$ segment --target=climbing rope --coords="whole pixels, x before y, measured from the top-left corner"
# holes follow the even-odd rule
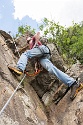
[[[6,103],[3,107],[0,112],[0,116],[1,115],[9,103],[16,92],[23,81],[25,79],[26,75],[25,73],[22,79],[12,94]],[[15,41],[13,41],[13,42],[18,53],[19,58],[20,56],[20,54],[16,45]]]
[[[25,74],[20,82],[10,97],[6,103],[3,107],[0,112],[0,116],[1,115],[9,103],[16,92],[23,81],[25,79],[26,75],[27,74]]]
[[[16,92],[23,81],[25,79],[26,75],[29,76],[34,76],[40,73],[41,70],[37,70],[39,71],[32,73],[34,74],[29,74],[29,73],[25,71],[24,74],[23,78],[22,79],[12,94],[6,103],[3,107],[0,112],[0,117],[1,115],[4,111],[7,106],[13,97]],[[15,41],[14,43],[19,56],[20,58],[20,54],[17,47]]]
[[[23,81],[25,79],[26,75],[31,76],[35,76],[41,72],[41,70],[37,70],[39,71],[32,73],[34,74],[29,74],[29,73],[25,71],[24,73],[25,73],[22,79],[12,94],[6,103],[3,107],[0,112],[0,116],[1,115],[9,103],[16,92]]]

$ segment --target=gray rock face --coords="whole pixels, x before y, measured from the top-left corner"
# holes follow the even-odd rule
[[[83,90],[80,91],[75,99],[76,100],[71,101],[69,98],[70,94],[70,90],[64,97],[56,106],[55,103],[50,103],[51,101],[51,95],[56,92],[60,85],[64,84],[58,80],[55,76],[49,74],[47,71],[43,70],[42,72],[35,77],[26,77],[24,80],[22,84],[24,85],[24,91],[23,89],[19,89],[15,94],[12,99],[3,112],[0,117],[0,125],[82,125],[83,123],[83,101],[82,97],[83,93]],[[10,47],[13,43],[9,36],[2,36],[2,33],[0,36],[0,110],[1,110],[3,106],[4,106],[11,95],[23,77],[23,75],[18,77],[14,74],[11,73],[8,68],[8,65],[15,66],[18,60],[18,57],[14,55],[13,47]],[[53,64],[63,71],[65,71],[64,67],[64,63],[57,51],[56,47],[52,44],[48,43],[48,45],[51,50],[52,56],[52,60]],[[79,64],[75,65],[73,65],[71,69],[67,71],[67,75],[68,74],[75,77],[77,77],[79,74],[80,82],[83,83],[83,67]],[[28,43],[24,43],[26,41],[25,40],[24,36],[21,40],[21,47],[20,44],[19,46],[20,42],[19,40],[18,48],[19,50],[23,47]],[[33,66],[31,69],[31,64],[29,64],[27,68],[31,70],[32,69],[33,71]],[[7,43],[6,40],[9,40],[9,38],[11,42]],[[15,42],[18,43],[18,41]],[[23,45],[22,44],[23,41]]]
[[[47,125],[47,118],[45,112],[44,114],[44,109],[42,104],[39,100],[37,95],[34,90],[34,89],[29,85],[28,80],[27,76],[23,82],[24,83],[26,83],[26,89],[27,87],[26,93],[22,93],[24,92],[22,90],[18,90],[13,97],[5,109],[0,116],[0,125]],[[11,95],[14,91],[16,87],[19,83],[21,80],[23,76],[17,78],[17,76],[16,76],[10,72],[7,66],[10,65],[14,66],[16,65],[16,61],[17,59],[12,52],[8,47],[6,44],[6,43],[2,36],[0,36],[0,111],[2,108],[6,103]]]

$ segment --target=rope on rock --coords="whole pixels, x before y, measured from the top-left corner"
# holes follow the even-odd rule
[[[20,82],[10,97],[6,103],[3,107],[0,112],[0,116],[1,115],[9,103],[16,92],[23,81],[25,79],[26,75],[27,74],[25,74]]]

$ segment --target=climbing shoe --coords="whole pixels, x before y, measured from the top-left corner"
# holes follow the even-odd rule
[[[19,76],[24,73],[23,72],[21,69],[20,69],[16,67],[14,67],[8,66],[9,70]]]
[[[77,95],[79,91],[83,88],[83,84],[78,84],[76,80],[72,85],[71,88],[71,92],[70,99],[73,100]]]

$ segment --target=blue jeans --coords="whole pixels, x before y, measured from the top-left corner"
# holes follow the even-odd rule
[[[62,81],[62,82],[66,84],[70,87],[75,81],[75,79],[74,79],[63,72],[57,68],[52,63],[49,59],[50,59],[50,54],[48,54],[49,52],[49,50],[46,46],[42,45],[37,48],[34,48],[30,50],[28,50],[22,54],[17,64],[18,65],[16,66],[24,71],[26,67],[28,60],[29,59],[34,57],[38,57],[40,61],[40,63],[42,66],[44,68],[50,73],[56,76],[57,76],[58,79]]]

